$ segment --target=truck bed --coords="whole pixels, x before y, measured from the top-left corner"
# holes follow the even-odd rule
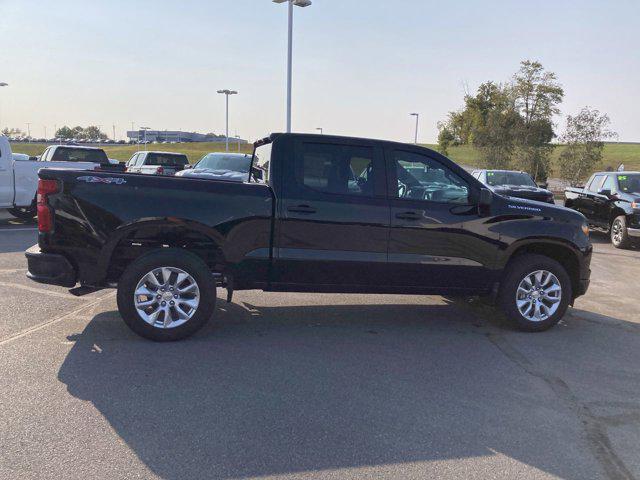
[[[270,253],[274,198],[272,190],[267,185],[136,174],[44,169],[39,172],[39,178],[56,180],[61,184],[60,193],[49,196],[49,204],[53,210],[54,232],[39,235],[39,246],[43,252],[69,254],[74,260],[79,282],[90,285],[104,285],[126,265],[127,258],[134,258],[140,254],[140,250],[174,246],[186,246],[203,257],[213,270],[224,271],[231,267],[238,282],[243,282],[243,269],[251,269],[254,278],[260,279],[262,270],[266,281]],[[115,250],[121,260],[120,265],[109,264]]]

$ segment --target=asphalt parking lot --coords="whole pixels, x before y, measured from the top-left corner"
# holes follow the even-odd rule
[[[294,294],[268,294],[256,291],[235,293],[233,304],[218,303],[215,320],[189,341],[159,345],[136,337],[118,317],[113,291],[103,291],[75,299],[63,289],[28,282],[23,251],[36,241],[35,227],[1,216],[0,223],[0,478],[115,478],[216,479],[263,478],[344,479],[506,478],[625,479],[640,478],[640,317],[638,279],[640,272],[640,250],[615,250],[604,237],[596,236],[591,289],[554,330],[532,335],[511,330],[484,302],[437,297]]]

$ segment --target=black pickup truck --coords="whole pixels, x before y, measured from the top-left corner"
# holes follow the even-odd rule
[[[127,324],[140,335],[158,341],[180,339],[198,330],[213,314],[217,286],[227,288],[229,301],[234,290],[259,289],[267,291],[493,295],[508,317],[522,329],[535,332],[556,325],[574,299],[588,290],[592,249],[584,216],[566,208],[495,195],[459,166],[432,150],[412,145],[366,139],[300,134],[274,134],[256,143],[254,157],[268,164],[266,183],[255,183],[125,174],[44,169],[39,172],[39,243],[26,252],[31,280],[70,287],[77,295],[97,288],[116,287],[119,311]]]
[[[565,206],[576,210],[585,215],[591,228],[602,231],[609,234],[613,245],[617,248],[627,248],[635,241],[640,241],[640,172],[598,172],[593,174],[585,186],[577,188],[566,188],[565,193]]]

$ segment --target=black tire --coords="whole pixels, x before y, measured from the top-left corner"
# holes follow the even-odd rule
[[[509,320],[520,330],[531,332],[537,332],[546,330],[556,325],[564,315],[572,298],[572,285],[568,274],[563,266],[556,261],[546,256],[534,254],[526,254],[516,258],[508,264],[501,285],[499,295],[499,305]],[[519,286],[525,277],[539,270],[543,270],[551,273],[558,279],[561,289],[561,297],[556,311],[547,318],[534,321],[527,318],[519,311],[516,301],[516,294]]]
[[[20,219],[25,220],[33,220],[37,214],[37,209],[35,205],[32,205],[28,207],[16,207],[8,209],[8,212],[13,216]]]
[[[119,311],[126,324],[137,334],[147,339],[160,342],[181,340],[193,334],[203,327],[211,317],[215,309],[216,295],[216,285],[211,273],[205,263],[197,256],[189,252],[178,249],[162,249],[144,255],[132,263],[125,271],[118,282],[117,301]],[[134,294],[139,282],[150,272],[159,267],[170,267],[182,270],[191,276],[195,281],[199,290],[199,303],[191,317],[184,323],[178,326],[170,328],[164,328],[147,323],[140,315],[134,303]]]
[[[611,241],[612,245],[616,248],[623,249],[628,248],[631,244],[631,240],[628,235],[626,219],[625,215],[622,215],[615,218],[612,223],[610,229],[610,233]]]

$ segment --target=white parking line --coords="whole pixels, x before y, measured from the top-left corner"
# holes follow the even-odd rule
[[[32,231],[37,231],[38,229],[34,227],[26,228],[21,227],[17,228],[13,228],[9,227],[10,228],[0,228],[0,233],[5,232],[13,232]]]
[[[77,297],[70,294],[36,288],[20,284],[3,282],[2,285],[4,287],[8,287],[20,289],[36,293],[53,296],[61,298],[77,300],[84,300],[80,297]]]
[[[63,321],[80,313],[85,310],[97,305],[103,300],[104,300],[115,295],[115,292],[111,292],[72,311],[61,316],[40,324],[4,338],[5,339],[0,340],[0,346],[7,344],[13,341],[24,337],[32,333],[40,330],[50,325]]]

